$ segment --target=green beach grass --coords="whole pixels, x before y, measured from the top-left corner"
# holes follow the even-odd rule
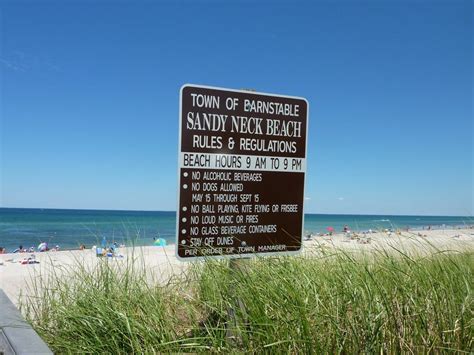
[[[472,252],[454,253],[437,253],[427,256],[412,257],[400,252],[394,254],[381,252],[362,255],[338,251],[310,257],[253,258],[240,268],[229,268],[229,262],[211,260],[191,265],[182,275],[171,278],[168,283],[156,286],[145,267],[132,259],[120,268],[104,260],[92,270],[85,268],[79,261],[71,278],[51,278],[47,287],[38,288],[39,300],[31,300],[22,305],[22,310],[41,336],[56,353],[125,353],[181,352],[328,353],[388,353],[409,352],[419,353],[451,351],[468,353],[474,351],[474,300],[472,292],[474,281],[474,256]]]

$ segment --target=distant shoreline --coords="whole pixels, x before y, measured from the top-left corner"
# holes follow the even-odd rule
[[[36,249],[41,242],[47,242],[50,249],[58,244],[61,250],[77,250],[82,243],[89,249],[92,245],[100,245],[104,237],[108,243],[114,243],[141,246],[148,246],[153,244],[153,238],[164,238],[170,245],[175,243],[176,235],[176,212],[145,211],[147,212],[132,211],[36,209],[0,208],[0,247],[5,247],[9,253],[16,249],[21,245],[26,249]],[[301,232],[303,238],[310,234],[326,234],[330,229],[335,233],[341,232],[346,225],[351,231],[362,232],[371,230],[378,231],[387,229],[421,231],[430,227],[436,230],[466,228],[474,225],[474,218],[466,217],[434,216],[351,215],[305,214],[303,228]]]
[[[358,236],[369,237],[373,235],[378,236],[382,235],[393,236],[404,234],[412,234],[415,236],[423,236],[427,233],[438,235],[441,232],[451,234],[459,232],[459,233],[472,236],[474,242],[474,225],[468,226],[446,226],[446,228],[442,228],[432,227],[431,229],[411,228],[408,230],[401,229],[371,230],[351,230],[347,233],[342,231],[338,231],[331,233],[317,233],[306,230],[307,234],[302,236],[303,243],[312,240],[316,240],[322,238],[326,238],[326,240],[342,238],[347,238],[354,235]],[[41,252],[37,250],[33,251],[16,252],[18,253],[8,252],[0,255],[0,256],[18,256],[36,254],[43,254],[47,255],[62,252],[81,251],[81,248],[60,248],[60,250],[49,250]],[[156,246],[151,243],[144,245],[118,245],[117,249],[146,248],[159,248],[163,246]],[[97,247],[101,247],[99,242],[97,245],[86,246],[82,251],[90,251]],[[170,242],[164,247],[175,247],[176,243]],[[311,239],[307,239],[309,235]]]
[[[387,232],[394,234],[398,232],[410,233],[426,232],[430,231],[434,232],[445,231],[449,232],[456,231],[470,231],[471,229],[474,235],[474,225],[463,226],[464,225],[447,226],[443,228],[442,226],[431,226],[431,229],[419,228],[413,227],[408,230],[404,229],[386,229]],[[302,237],[303,241],[307,240],[307,236],[310,235],[314,238],[329,237],[344,237],[348,234],[342,231],[337,231],[331,234],[329,232],[321,233],[307,230]],[[8,252],[0,255],[18,255],[41,254],[45,254],[70,251],[77,251],[81,248],[66,248],[68,247],[57,250],[51,250],[40,252],[36,250],[31,252],[27,251],[14,253]],[[385,232],[382,230],[369,229],[367,230],[350,230],[350,234],[356,234],[369,235]],[[157,247],[152,244],[151,240],[150,244],[136,245],[123,245],[118,247],[123,248],[131,248],[138,247],[136,248],[149,247]],[[91,250],[93,247],[100,246],[98,242],[97,245],[87,245],[84,250]],[[167,243],[167,246],[176,246],[174,240]]]

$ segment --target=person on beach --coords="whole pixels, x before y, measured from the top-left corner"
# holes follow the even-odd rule
[[[0,247],[0,254],[6,254],[6,248],[2,247]]]
[[[40,252],[45,252],[49,250],[48,245],[46,242],[42,242],[38,245],[37,250]]]
[[[24,250],[22,245],[21,244],[18,248],[13,251],[13,253],[22,253],[26,251]]]
[[[344,233],[350,233],[350,229],[348,225],[344,225],[343,230]]]

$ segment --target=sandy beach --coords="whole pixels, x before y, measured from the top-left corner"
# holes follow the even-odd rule
[[[330,236],[316,236],[304,241],[304,247],[302,255],[311,257],[319,255],[324,251],[339,250],[362,252],[374,252],[378,250],[396,251],[400,250],[412,254],[428,254],[435,251],[453,252],[470,250],[474,251],[474,229],[447,229],[443,230],[418,231],[395,233],[380,232],[347,236],[341,233]],[[31,256],[30,253],[0,255],[0,288],[4,290],[13,302],[18,304],[21,297],[36,297],[31,287],[33,280],[40,286],[44,280],[53,275],[67,278],[69,273],[74,271],[74,267],[79,261],[86,267],[92,267],[102,259],[95,256],[95,252],[90,249],[53,252],[34,253],[35,260],[40,263],[24,265],[20,264],[22,260]],[[164,247],[148,246],[149,247],[120,248],[117,253],[124,256],[120,258],[109,258],[112,263],[123,264],[134,259],[138,260],[150,273],[150,278],[157,282],[164,282],[171,276],[180,274],[189,264],[178,261],[175,255],[175,245],[169,245]]]

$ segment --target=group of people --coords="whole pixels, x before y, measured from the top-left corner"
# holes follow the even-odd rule
[[[116,257],[123,258],[123,255],[117,253],[118,248],[120,247],[121,248],[126,246],[122,244],[119,245],[117,242],[113,242],[112,244],[108,245],[107,241],[103,240],[101,246],[93,246],[92,249],[95,250],[96,256],[99,257],[105,256],[108,257]]]
[[[19,247],[13,250],[12,253],[33,253],[37,251],[40,252],[51,251],[55,252],[60,250],[60,246],[58,245],[52,248],[49,248],[47,243],[43,242],[41,242],[36,249],[33,245],[32,247],[26,248],[22,245],[19,245]],[[5,254],[8,252],[7,251],[5,247],[0,247],[0,254]]]
[[[19,245],[17,248],[10,252],[15,254],[19,253],[27,253],[44,252],[49,251],[54,252],[62,250],[59,245],[50,248],[47,242],[42,242],[36,247],[32,246],[28,248],[24,247],[23,245]],[[117,247],[124,247],[124,245],[120,245],[116,242],[110,245],[110,246],[103,242],[104,246],[103,245],[102,250],[113,253]],[[9,253],[5,247],[0,246],[0,254],[5,254]],[[80,244],[79,250],[86,250],[87,248],[85,244]]]

